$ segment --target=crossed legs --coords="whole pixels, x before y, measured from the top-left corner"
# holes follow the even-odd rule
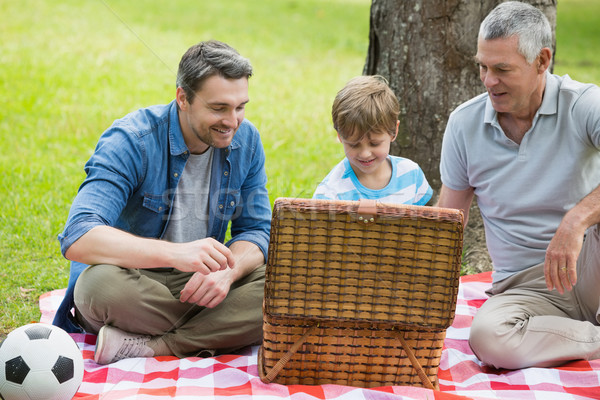
[[[600,239],[599,226],[589,228],[578,262],[578,282],[572,291],[561,295],[555,291],[547,291],[545,282],[542,263],[493,285],[492,290],[495,294],[486,301],[473,320],[469,342],[472,349],[479,359],[489,365],[499,368],[518,369],[532,366],[545,367],[558,366],[570,360],[600,358],[600,329],[599,325],[600,277]]]
[[[191,274],[169,269],[143,270],[130,270],[111,265],[95,265],[87,268],[80,276],[75,287],[76,316],[86,331],[96,333],[105,325],[110,325],[127,332],[161,338],[175,356],[182,357],[198,354],[202,350],[213,350],[219,353],[231,352],[246,346],[259,343],[262,339],[262,305],[264,290],[264,265],[241,280],[233,284],[226,299],[215,308],[210,309],[179,301],[179,293],[189,278]]]

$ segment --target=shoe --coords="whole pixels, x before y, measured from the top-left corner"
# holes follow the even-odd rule
[[[141,357],[150,357],[154,356],[154,350],[147,345],[152,336],[128,333],[112,326],[106,325],[99,330],[94,359],[96,363],[104,365],[128,358]]]
[[[197,355],[197,357],[203,358],[207,358],[214,357],[216,353],[216,350],[204,349],[205,350],[201,350]]]

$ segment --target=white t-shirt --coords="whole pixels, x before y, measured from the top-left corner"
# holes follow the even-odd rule
[[[360,183],[347,158],[345,158],[335,166],[318,186],[313,196],[316,199],[341,200],[377,199],[383,203],[396,203],[401,204],[424,205],[430,200],[433,192],[427,181],[425,176],[419,165],[409,159],[393,156],[388,156],[391,162],[392,170],[392,177],[386,187],[378,190],[374,190],[367,188]]]
[[[568,76],[560,77],[548,73],[543,102],[533,120],[532,126],[519,145],[508,138],[501,129],[487,92],[461,105],[450,115],[443,141],[440,170],[442,182],[451,189],[460,191],[473,187],[484,222],[488,250],[494,266],[493,278],[495,282],[544,261],[546,249],[565,213],[600,184],[600,87],[571,80]]]
[[[171,214],[164,234],[162,239],[173,242],[183,243],[206,238],[208,234],[210,181],[212,161],[214,149],[210,147],[205,153],[197,155],[190,154],[176,188]]]

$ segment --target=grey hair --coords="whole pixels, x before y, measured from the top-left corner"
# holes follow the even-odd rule
[[[193,103],[194,95],[200,89],[203,82],[211,76],[218,75],[228,79],[234,79],[249,78],[252,74],[252,67],[248,59],[244,58],[234,49],[228,45],[222,42],[214,40],[201,42],[189,48],[180,60],[176,81],[176,86],[181,88],[185,91],[188,102]]]
[[[516,1],[509,1],[499,5],[490,12],[480,25],[479,36],[480,39],[489,40],[500,38],[508,38],[515,35],[519,38],[518,50],[525,58],[530,65],[540,53],[542,49],[546,47],[552,50],[552,33],[550,23],[544,14],[538,9],[529,4]]]

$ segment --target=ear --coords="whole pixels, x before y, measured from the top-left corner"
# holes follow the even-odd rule
[[[552,53],[550,49],[546,47],[544,47],[541,51],[539,56],[538,59],[538,73],[543,74],[541,73],[545,73],[548,68],[549,68],[552,57]]]
[[[398,134],[399,128],[399,120],[397,120],[397,122],[395,132],[391,140],[391,142],[394,142],[396,139]]]
[[[176,100],[178,104],[180,109],[183,111],[187,111],[188,103],[186,94],[183,88],[181,87],[177,87],[176,92]]]

